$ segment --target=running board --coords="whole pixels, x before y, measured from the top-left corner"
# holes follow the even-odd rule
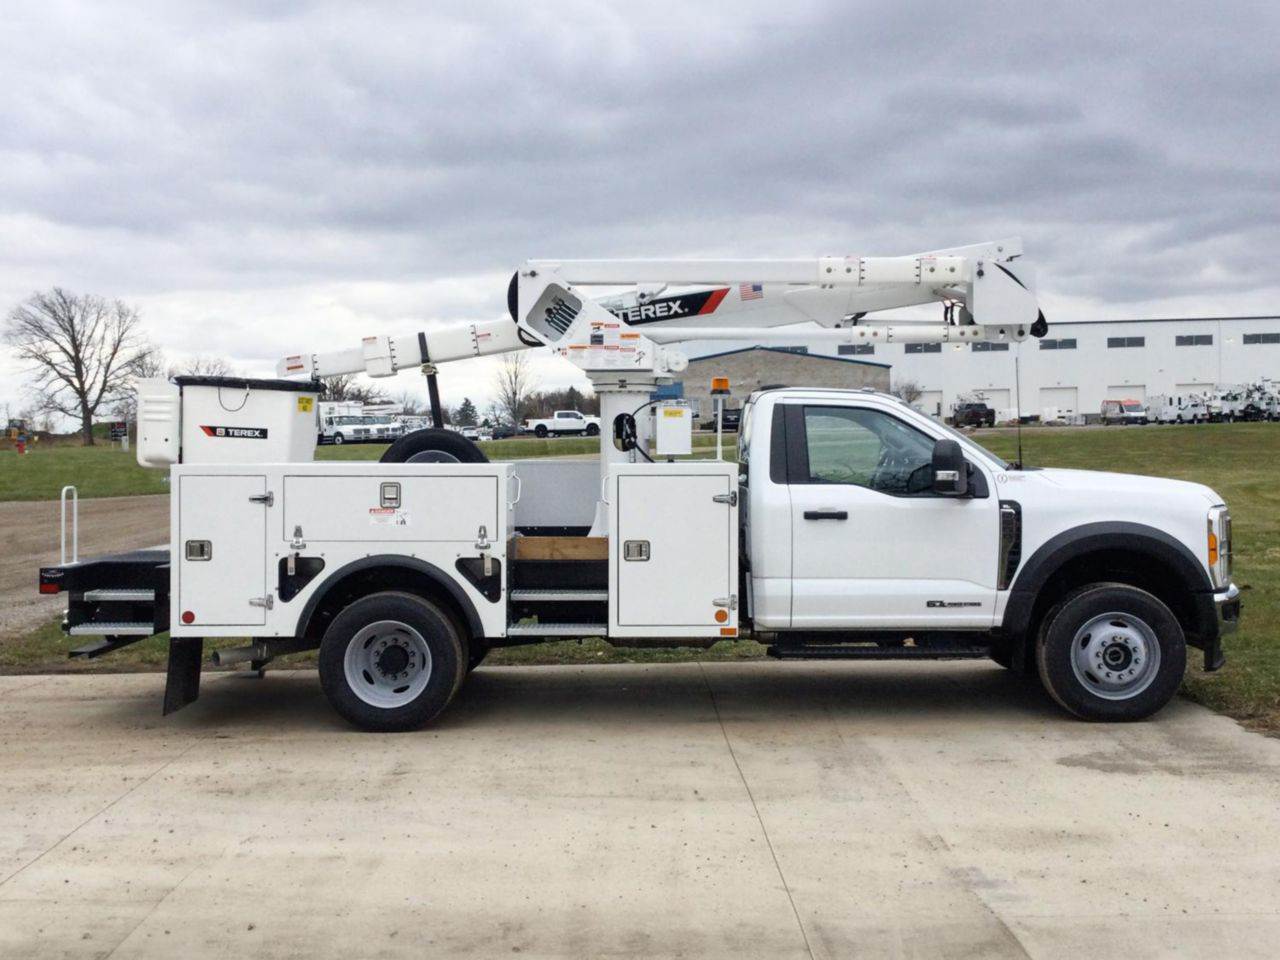
[[[845,645],[805,646],[800,647],[770,646],[766,651],[769,656],[785,660],[824,660],[847,659],[880,660],[964,659],[976,659],[990,657],[990,648],[986,646],[976,647],[883,647],[876,645],[849,646]]]
[[[562,637],[566,638],[589,637],[604,637],[607,633],[607,623],[552,623],[513,624],[507,627],[506,635],[510,638],[539,637]]]

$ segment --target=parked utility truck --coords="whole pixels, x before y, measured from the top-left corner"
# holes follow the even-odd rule
[[[743,403],[738,462],[673,459],[688,446],[689,410],[649,398],[688,362],[672,345],[691,340],[793,341],[784,324],[818,320],[804,336],[838,343],[1020,341],[1047,331],[1034,295],[1034,275],[1016,239],[905,257],[762,261],[528,261],[509,288],[510,319],[432,329],[400,338],[370,337],[351,350],[288,357],[277,381],[141,381],[139,461],[170,471],[172,508],[169,548],[72,562],[41,570],[41,591],[68,594],[68,632],[102,637],[74,654],[91,657],[162,630],[171,633],[166,712],[196,698],[204,641],[246,637],[246,645],[215,651],[214,660],[263,666],[275,656],[318,648],[321,686],[340,715],[375,731],[411,728],[435,718],[491,648],[595,636],[619,646],[701,646],[753,637],[779,659],[992,659],[1015,672],[1038,675],[1051,696],[1071,713],[1089,720],[1137,720],[1158,711],[1179,687],[1189,645],[1202,650],[1208,670],[1222,665],[1220,637],[1236,625],[1241,605],[1230,577],[1231,523],[1221,497],[1198,483],[1025,466],[1004,461],[950,428],[883,393],[794,387],[761,390]],[[311,406],[321,391],[316,377],[362,372],[376,376],[537,345],[586,370],[602,400],[601,461],[487,462],[479,448],[450,430],[422,429],[393,443],[379,463],[315,463]],[[867,324],[868,311],[943,301],[942,323]],[[591,287],[635,285],[634,310],[592,299]]]

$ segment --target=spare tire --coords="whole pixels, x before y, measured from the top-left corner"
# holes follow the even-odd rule
[[[459,463],[484,463],[489,461],[478,445],[455,431],[445,429],[427,428],[412,432],[395,441],[384,453],[379,461],[385,463],[444,462]]]

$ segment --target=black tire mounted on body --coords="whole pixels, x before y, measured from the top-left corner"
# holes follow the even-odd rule
[[[383,592],[360,598],[343,609],[328,627],[320,647],[319,670],[322,689],[335,710],[350,723],[369,731],[387,732],[415,729],[434,719],[446,707],[463,681],[467,666],[466,645],[452,618],[435,604],[415,595],[397,592]],[[379,697],[376,678],[368,672],[348,669],[353,661],[359,662],[361,651],[352,647],[358,644],[365,648],[379,643],[378,632],[393,630],[421,639],[430,657],[429,672],[420,690],[410,699],[381,707],[368,701]],[[404,656],[392,669],[404,666]],[[372,628],[373,636],[361,637]]]
[[[409,433],[395,441],[384,453],[379,461],[385,463],[436,462],[481,463],[488,462],[486,455],[474,442],[453,431],[444,429],[426,428]]]
[[[1036,652],[1039,674],[1047,691],[1065,709],[1084,720],[1120,722],[1143,720],[1163,708],[1178,690],[1185,672],[1186,650],[1184,633],[1176,617],[1162,601],[1144,590],[1121,583],[1101,583],[1079,587],[1048,612],[1040,627]],[[1117,684],[1129,669],[1135,672],[1132,691],[1119,686],[1108,697],[1097,692],[1114,676]],[[1091,649],[1098,658],[1097,663],[1080,665]],[[1114,645],[1118,665],[1107,662]],[[1149,667],[1152,675],[1141,683],[1142,672]],[[1142,650],[1140,657],[1134,657],[1134,649]],[[1098,649],[1099,641],[1109,646]]]

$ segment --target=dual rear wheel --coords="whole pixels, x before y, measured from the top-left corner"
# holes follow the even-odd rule
[[[445,709],[465,678],[469,665],[466,640],[451,616],[429,600],[409,593],[383,592],[354,601],[333,619],[320,645],[319,672],[323,691],[336,711],[351,723],[364,729],[387,732],[414,729],[431,721]]]

